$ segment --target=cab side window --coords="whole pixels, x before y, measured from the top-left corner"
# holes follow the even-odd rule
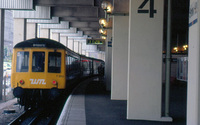
[[[61,71],[61,53],[59,52],[49,52],[48,61],[48,72],[53,73],[60,73]]]

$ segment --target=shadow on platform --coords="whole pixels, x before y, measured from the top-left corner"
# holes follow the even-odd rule
[[[85,103],[86,123],[88,125],[185,125],[186,123],[186,102],[187,88],[186,83],[181,83],[173,84],[171,85],[170,102],[170,115],[173,119],[173,122],[157,122],[153,121],[135,120],[127,120],[126,117],[126,112],[127,102],[125,101],[110,100],[110,92],[106,91],[105,87],[103,83],[98,81],[93,81],[88,84],[88,85],[86,89],[85,99]],[[164,107],[164,102],[163,105]]]

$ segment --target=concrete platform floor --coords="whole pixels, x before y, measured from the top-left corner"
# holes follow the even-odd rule
[[[127,120],[126,117],[126,109],[127,105],[126,101],[122,101],[112,100],[110,98],[110,92],[105,91],[105,89],[104,85],[98,82],[94,82],[89,83],[86,89],[85,102],[86,122],[87,125],[100,125],[104,124],[109,125],[185,125],[186,123],[186,83],[179,83],[173,84],[171,85],[170,102],[170,116],[173,118],[173,122],[157,122],[153,121],[135,120]]]
[[[71,101],[69,101],[69,103],[63,116],[60,121],[65,120],[65,122],[59,122],[59,124],[66,124],[66,120],[68,125],[123,125],[185,125],[186,123],[186,102],[187,88],[186,83],[182,82],[178,82],[174,83],[171,86],[170,101],[170,115],[173,119],[173,122],[157,122],[153,121],[135,120],[127,120],[126,117],[126,109],[127,105],[126,101],[122,101],[112,100],[110,98],[110,92],[106,91],[104,83],[101,78],[99,80],[95,78],[96,79],[91,79],[84,82],[71,97]],[[164,104],[163,102],[163,106],[164,108]]]

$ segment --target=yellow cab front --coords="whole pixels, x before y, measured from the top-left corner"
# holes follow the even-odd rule
[[[65,75],[66,77],[65,68],[65,50],[61,49],[57,49],[37,48],[25,48],[19,49],[21,48],[15,48],[13,52],[12,70],[11,81],[11,87],[13,88],[20,87],[24,89],[49,89],[53,88],[64,89],[65,87],[65,79],[66,81]]]

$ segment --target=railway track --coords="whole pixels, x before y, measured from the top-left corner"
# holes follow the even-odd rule
[[[49,102],[43,105],[41,105],[41,107],[30,109],[25,111],[18,117],[8,124],[11,125],[45,125],[54,124],[56,123],[64,104],[66,99],[73,89],[76,84],[72,87],[70,87],[70,88],[65,94],[67,95],[61,97],[56,101]]]
[[[56,124],[57,120],[60,115],[60,111],[61,112],[63,107],[65,103],[65,101],[68,97],[69,95],[73,90],[80,82],[81,81],[74,81],[74,83],[69,85],[68,88],[68,90],[64,92],[65,94],[56,101],[47,102],[47,103],[40,107],[31,109],[25,111],[18,117],[8,124],[9,125],[43,125]],[[81,79],[84,80],[86,79]]]
[[[54,118],[55,112],[51,112],[43,109],[31,110],[31,109],[24,112],[24,113],[8,124],[11,125],[47,125],[51,123],[53,118]]]

